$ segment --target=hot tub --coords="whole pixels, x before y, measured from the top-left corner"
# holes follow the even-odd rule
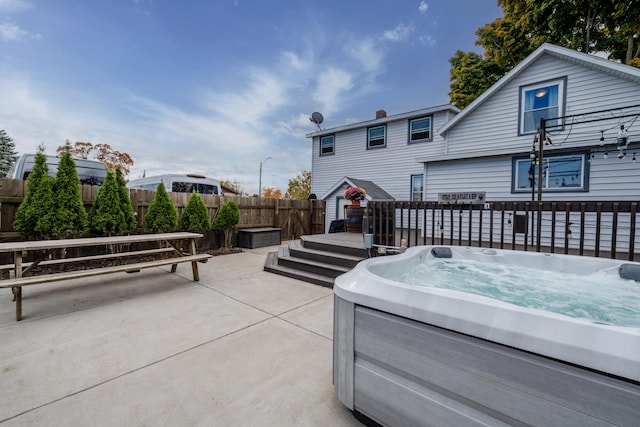
[[[411,248],[402,255],[365,260],[351,271],[337,278],[335,283],[334,330],[334,385],[338,398],[351,410],[383,425],[400,426],[522,425],[565,426],[639,425],[640,415],[640,264],[597,258],[476,248],[423,246]],[[571,281],[545,302],[536,296],[518,297],[517,292],[523,287],[501,268],[524,268],[527,285],[539,283],[544,286],[555,276]],[[453,270],[466,272],[471,278],[464,292],[459,286],[433,285],[438,273],[427,268],[447,269],[454,264]],[[474,287],[474,280],[483,280],[485,266],[507,287],[498,291],[478,281],[478,293]],[[579,293],[588,296],[600,293],[593,280],[604,289],[599,303],[583,308]],[[410,284],[397,280],[408,271],[427,266],[426,270],[417,270],[421,284]],[[613,295],[622,285],[622,297]],[[571,287],[578,293],[564,292]]]

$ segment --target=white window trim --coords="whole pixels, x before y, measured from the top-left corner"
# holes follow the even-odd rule
[[[588,161],[586,153],[574,153],[572,154],[553,154],[545,158],[543,161],[549,161],[549,159],[558,160],[564,158],[581,158],[580,180],[580,186],[560,187],[553,186],[549,188],[549,181],[552,176],[548,173],[544,173],[544,177],[545,181],[542,188],[542,192],[584,192],[588,191],[589,185],[588,178],[589,180]],[[522,166],[529,170],[531,160],[526,158],[521,158],[517,159],[514,159],[515,163],[513,170],[512,187],[512,193],[531,193],[531,187],[519,188],[517,180],[519,175],[519,168]],[[538,167],[536,164],[535,174],[537,175],[538,171]],[[542,166],[546,168],[547,164]]]
[[[519,100],[519,117],[518,115],[519,124],[518,135],[527,135],[536,133],[537,129],[525,131],[525,122],[524,118],[525,110],[525,93],[540,87],[558,85],[558,116],[564,116],[566,97],[566,77],[559,78],[536,83],[520,87]]]
[[[408,144],[412,144],[433,141],[433,115],[427,115],[429,116],[417,117],[409,120],[409,130],[408,128],[409,135],[408,140]],[[420,120],[424,120],[425,119],[429,119],[429,137],[420,139],[412,140],[411,138],[413,133],[412,128],[412,122]]]
[[[319,140],[319,155],[320,157],[334,155],[335,153],[335,134],[333,135],[325,135],[320,137]],[[331,137],[332,138],[333,138],[332,149],[333,150],[329,153],[323,153],[323,147],[322,143],[323,139]]]
[[[410,180],[410,200],[413,201],[424,201],[424,175],[422,174],[412,174]],[[419,192],[420,194],[420,200],[416,200],[414,197],[414,194],[419,193],[416,191],[414,191],[414,178],[415,178],[418,177],[422,178],[422,191]]]
[[[367,149],[375,149],[382,148],[386,147],[387,143],[387,128],[386,124],[384,125],[374,126],[367,128]],[[378,129],[379,128],[383,128],[384,130],[383,144],[377,145],[373,145],[373,147],[370,143],[370,131],[374,129]],[[373,140],[376,141],[380,138],[377,138]]]

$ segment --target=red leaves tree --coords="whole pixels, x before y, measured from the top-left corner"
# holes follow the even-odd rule
[[[120,169],[125,176],[129,174],[130,167],[135,163],[128,153],[118,151],[114,149],[108,144],[93,144],[89,142],[85,142],[77,141],[69,148],[65,145],[57,147],[57,153],[60,155],[68,149],[72,157],[87,159],[92,155],[96,159],[102,161],[110,171],[115,172],[116,169]]]

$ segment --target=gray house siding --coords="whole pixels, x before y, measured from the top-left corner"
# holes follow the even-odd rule
[[[534,133],[523,134],[520,127],[521,89],[548,82],[559,81],[564,102],[558,116],[571,115],[578,117],[565,119],[563,127],[550,127],[547,132],[553,144],[543,147],[546,160],[553,155],[574,155],[582,153],[586,156],[583,173],[585,180],[583,188],[557,188],[543,192],[542,200],[640,200],[640,120],[632,123],[633,117],[624,119],[628,126],[633,125],[629,135],[630,144],[625,158],[619,160],[615,142],[621,121],[615,118],[615,109],[640,105],[640,73],[637,69],[551,45],[543,45],[461,113],[448,106],[437,111],[433,108],[433,141],[408,145],[408,125],[411,112],[385,119],[344,126],[335,129],[335,155],[319,157],[319,137],[333,133],[329,130],[308,135],[313,138],[312,183],[313,192],[327,200],[327,223],[335,217],[336,201],[341,195],[337,191],[330,195],[325,194],[345,175],[375,182],[398,200],[410,200],[410,180],[412,175],[424,174],[424,200],[435,201],[442,192],[484,191],[488,202],[500,200],[531,200],[531,191],[514,191],[514,158],[528,158],[534,142]],[[367,127],[387,122],[386,147],[367,150]],[[594,118],[593,112],[612,110],[611,120],[575,124],[571,122]],[[561,238],[568,230],[558,226],[556,239]],[[601,131],[604,131],[605,145],[600,145]],[[592,232],[587,225],[584,237],[589,237]],[[572,229],[572,234],[576,236],[579,230]],[[604,158],[605,148],[610,156]],[[637,114],[640,106],[631,111]],[[605,214],[603,221],[609,220]]]
[[[375,121],[354,129],[349,129],[332,133],[328,131],[320,135],[313,136],[312,181],[312,192],[321,198],[325,198],[327,205],[327,229],[331,221],[336,218],[338,199],[342,196],[340,192],[326,194],[341,179],[345,176],[372,181],[398,200],[408,200],[411,196],[411,175],[423,175],[424,165],[416,161],[416,157],[443,151],[444,139],[436,132],[450,117],[446,110],[430,113],[417,113],[416,115],[395,120],[391,117],[388,122]],[[409,144],[409,119],[432,115],[432,140]],[[367,149],[367,127],[386,123],[386,147]],[[327,134],[335,134],[334,155],[320,156],[320,137]]]
[[[486,191],[488,200],[530,199],[530,195],[526,193],[512,193],[512,157],[526,155],[532,150],[534,134],[518,136],[520,86],[566,77],[565,114],[578,114],[637,104],[640,99],[640,84],[545,55],[533,63],[517,77],[446,133],[447,150],[440,158],[476,158],[475,160],[438,162],[428,162],[426,168],[427,200],[437,200],[437,192],[478,190]],[[553,145],[546,145],[543,152],[547,155],[557,153],[595,150],[594,157],[585,166],[589,169],[588,191],[544,191],[543,200],[627,200],[640,199],[640,163],[632,163],[632,155],[636,150],[640,161],[640,144],[631,144],[625,159],[618,159],[614,143],[619,125],[614,121],[597,122],[572,126],[568,119],[563,130],[550,129]],[[604,148],[599,146],[600,130],[606,130],[604,135],[609,148],[609,159],[603,159]]]
[[[566,77],[566,87],[565,114],[579,114],[637,104],[640,97],[640,85],[634,82],[545,55],[533,63],[519,75],[487,100],[446,134],[447,148],[438,158],[452,158],[473,157],[508,153],[529,152],[533,141],[533,135],[518,135],[520,87],[537,83]],[[600,136],[600,130],[609,129],[605,135],[610,143],[615,138],[616,130],[610,128],[616,123],[605,123],[599,122],[577,125],[572,129],[571,123],[567,120],[563,131],[551,130],[553,144],[563,143],[557,147],[551,146],[544,148],[551,151],[558,149],[596,145]]]

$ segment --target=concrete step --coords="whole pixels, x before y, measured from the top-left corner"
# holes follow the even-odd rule
[[[273,273],[322,286],[333,288],[334,278],[301,270],[294,268],[283,266],[278,264],[279,260],[277,251],[269,253],[263,270]]]
[[[324,241],[316,236],[307,240],[303,237],[299,240],[290,242],[286,247],[280,247],[278,251],[269,253],[263,270],[323,286],[333,287],[334,278],[348,271],[367,256],[367,251],[363,249],[360,242],[355,242],[348,236],[338,243]]]
[[[301,239],[302,245],[307,249],[316,250],[336,254],[354,256],[363,259],[368,258],[368,251],[361,245],[355,245],[347,243],[334,243],[316,240],[313,235],[308,238],[302,235]]]
[[[312,273],[326,276],[334,278],[350,270],[352,268],[313,260],[304,258],[299,258],[290,254],[288,247],[280,247],[278,253],[278,265],[296,269]]]
[[[322,263],[351,268],[352,268],[365,258],[359,256],[353,255],[336,253],[323,250],[307,248],[299,239],[288,244],[289,255],[292,257],[305,259]]]

